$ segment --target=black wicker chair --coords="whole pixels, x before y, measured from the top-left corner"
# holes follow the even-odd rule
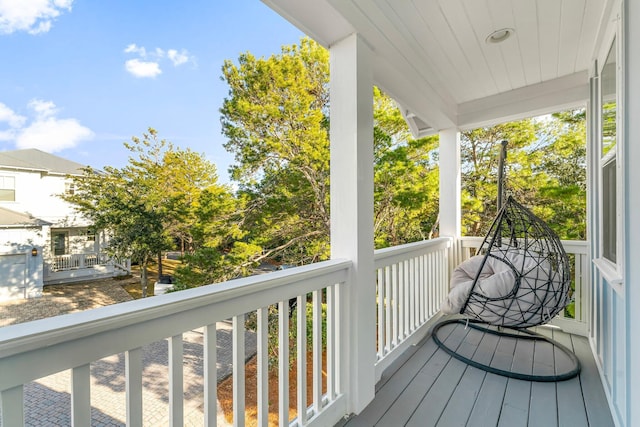
[[[454,357],[464,362],[487,371],[514,378],[535,381],[557,381],[575,377],[580,371],[579,361],[570,350],[556,342],[526,329],[546,323],[563,310],[570,301],[569,295],[571,279],[569,261],[558,236],[540,219],[510,196],[502,206],[504,163],[506,155],[506,142],[504,142],[500,163],[498,214],[483,241],[475,258],[468,260],[477,270],[472,282],[467,281],[468,295],[459,312],[467,318],[447,320],[435,326],[433,333],[434,340],[441,348]],[[545,341],[564,352],[572,362],[572,367],[566,371],[545,376],[514,372],[508,369],[501,369],[483,364],[463,356],[445,345],[437,335],[441,327],[452,323],[462,323],[485,332],[512,338]],[[499,291],[489,289],[483,281],[499,269],[501,275]],[[464,269],[462,265],[455,269],[458,273]],[[513,330],[508,333],[504,328]],[[461,289],[466,295],[467,289]],[[481,324],[494,326],[486,327]]]

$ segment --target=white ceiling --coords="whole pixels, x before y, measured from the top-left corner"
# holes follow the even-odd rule
[[[422,127],[423,134],[451,127],[469,127],[551,111],[555,109],[584,103],[588,95],[588,68],[592,60],[603,16],[608,16],[607,0],[262,0],[269,6],[327,48],[356,31],[374,51],[374,82],[400,103],[415,129]],[[491,32],[504,28],[513,28],[515,33],[501,44],[486,43],[485,39]]]

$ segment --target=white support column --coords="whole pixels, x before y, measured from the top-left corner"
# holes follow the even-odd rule
[[[625,1],[623,15],[623,36],[624,78],[622,87],[624,96],[624,142],[623,165],[626,177],[624,184],[625,192],[625,202],[624,221],[626,247],[623,251],[626,255],[625,263],[626,269],[625,275],[626,329],[628,348],[626,372],[627,398],[627,426],[640,425],[640,363],[640,336],[637,329],[640,324],[640,286],[640,264],[637,259],[640,252],[640,222],[637,215],[640,210],[640,193],[637,188],[637,184],[640,180],[640,169],[638,165],[640,158],[640,123],[638,119],[640,111],[640,4],[636,1]]]
[[[439,170],[440,174],[439,181],[440,186],[439,190],[440,236],[455,237],[460,237],[461,233],[461,173],[460,150],[460,139],[458,129],[447,129],[441,131],[439,135]]]
[[[331,183],[331,255],[333,259],[346,258],[353,261],[352,275],[346,290],[347,301],[340,306],[345,310],[341,329],[344,333],[342,371],[341,392],[348,392],[349,412],[360,413],[373,398],[375,393],[375,313],[376,301],[373,250],[373,90],[371,66],[371,51],[356,33],[330,47],[331,103],[330,119]]]

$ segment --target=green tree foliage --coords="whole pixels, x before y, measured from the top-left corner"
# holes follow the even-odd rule
[[[586,151],[584,110],[559,113],[539,119],[529,119],[463,132],[461,137],[463,234],[482,237],[486,232],[497,212],[497,184],[499,153],[502,139],[508,141],[505,184],[507,192],[526,205],[553,228],[564,239],[586,239]]]
[[[149,133],[143,135],[142,139],[133,136],[132,143],[124,144],[136,157],[130,157],[128,165],[121,169],[108,166],[102,172],[87,167],[82,176],[73,177],[75,188],[74,194],[61,196],[67,201],[74,205],[77,210],[93,223],[94,227],[106,231],[110,237],[108,250],[111,255],[120,258],[130,258],[141,265],[141,283],[143,298],[147,293],[147,267],[156,254],[171,247],[171,238],[165,230],[166,204],[171,204],[170,200],[160,194],[155,188],[156,179],[160,170],[162,154],[168,145],[165,140],[159,140],[155,130],[149,128]]]
[[[399,110],[393,101],[375,87],[374,92],[374,154],[375,158],[374,173],[374,224],[375,246],[379,248],[392,246],[425,239],[432,237],[433,231],[437,220],[439,193],[439,173],[437,163],[437,149],[439,141],[437,136],[416,140],[412,139],[407,125]]]
[[[328,53],[309,39],[303,39],[300,45],[283,47],[281,54],[259,59],[248,53],[240,55],[237,65],[227,60],[223,67],[223,79],[229,84],[229,94],[221,107],[223,132],[228,139],[225,148],[235,155],[236,164],[231,169],[233,179],[238,180],[240,193],[246,200],[245,223],[253,243],[266,249],[260,258],[278,256],[286,263],[305,263],[327,258],[329,251],[329,214],[328,207],[329,185],[328,126],[327,116],[328,102]]]
[[[172,144],[159,138],[156,129],[149,128],[142,138],[133,137],[130,143],[124,143],[132,154],[127,165],[122,168],[107,167],[101,172],[87,167],[82,176],[72,178],[75,185],[75,194],[62,196],[99,229],[106,231],[110,238],[108,248],[109,253],[118,258],[129,258],[140,264],[142,293],[146,296],[148,266],[162,251],[175,248],[176,242],[186,242],[192,251],[201,247],[214,248],[220,252],[237,234],[238,225],[228,224],[231,220],[229,212],[235,210],[235,202],[231,190],[218,184],[215,167],[200,154],[174,148]]]
[[[222,78],[229,84],[229,93],[221,109],[223,132],[228,140],[225,146],[236,157],[231,176],[238,182],[245,215],[243,225],[248,234],[242,240],[264,251],[253,260],[274,257],[291,264],[303,264],[327,258],[329,253],[329,140],[328,55],[324,49],[309,39],[302,39],[299,45],[283,47],[281,53],[267,58],[257,58],[249,53],[241,54],[237,62],[225,61]],[[584,228],[584,118],[579,111],[554,115],[550,120],[529,119],[462,133],[463,213],[465,235],[484,235],[496,213],[497,173],[499,142],[504,139],[509,141],[507,183],[510,193],[530,206],[565,238],[582,237]],[[378,89],[374,89],[374,205],[375,246],[379,248],[406,243],[434,236],[437,229],[438,195],[438,137],[412,139],[407,126],[394,102]]]
[[[223,70],[223,78],[229,85],[229,94],[221,108],[223,132],[229,139],[225,147],[235,155],[236,163],[231,169],[233,178],[239,182],[240,192],[247,200],[245,226],[249,230],[251,241],[265,249],[260,258],[277,257],[285,263],[302,264],[325,259],[329,256],[329,140],[328,53],[320,46],[305,37],[299,45],[285,46],[280,54],[266,58],[256,58],[248,53],[240,55],[237,65],[226,60]],[[418,240],[428,236],[435,223],[438,190],[436,156],[437,139],[412,140],[407,126],[394,102],[379,90],[374,89],[375,200],[375,221],[376,247],[383,247]]]

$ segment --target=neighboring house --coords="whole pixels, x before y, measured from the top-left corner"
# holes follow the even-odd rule
[[[75,191],[69,176],[82,174],[83,165],[36,149],[0,152],[0,301],[19,298],[28,298],[40,296],[43,285],[76,281],[94,277],[109,277],[126,270],[109,259],[103,251],[106,241],[103,234],[91,228],[91,224],[74,211],[73,207],[58,196]]]

